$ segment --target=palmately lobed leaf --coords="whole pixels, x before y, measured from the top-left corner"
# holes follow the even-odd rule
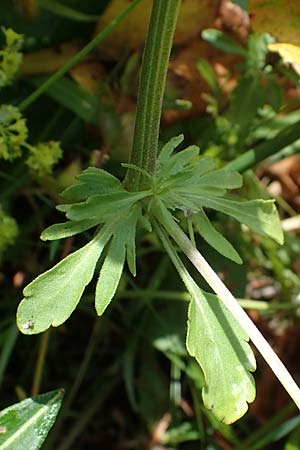
[[[142,216],[141,205],[135,204],[128,213],[126,219],[123,220],[116,226],[113,237],[110,243],[108,251],[102,266],[96,288],[95,306],[98,315],[102,315],[111,301],[118,287],[124,267],[125,260],[127,257],[127,263],[130,271],[135,277],[136,271],[136,241],[135,243],[137,222]]]
[[[187,348],[191,356],[195,357],[204,374],[206,385],[203,389],[202,393],[204,404],[222,423],[229,424],[234,422],[244,415],[248,409],[248,403],[254,402],[255,394],[255,385],[252,373],[256,367],[254,355],[248,342],[249,338],[229,310],[213,295],[202,292],[194,282],[190,281],[189,291],[193,296],[189,307],[187,343]]]

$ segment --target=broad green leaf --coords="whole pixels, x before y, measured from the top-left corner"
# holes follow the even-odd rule
[[[203,207],[210,208],[217,210],[233,217],[240,222],[246,225],[251,229],[259,234],[270,237],[282,245],[283,242],[283,234],[280,220],[273,200],[255,200],[239,202],[223,198],[218,198],[214,197],[208,198],[202,197],[199,201]]]
[[[80,201],[85,199],[93,195],[102,194],[106,194],[119,191],[124,191],[124,188],[119,180],[109,173],[101,169],[90,167],[77,176],[78,183],[74,184],[66,189],[62,192],[61,197],[66,200],[73,201]]]
[[[188,317],[187,347],[190,354],[196,358],[203,371],[206,383],[202,395],[205,406],[222,422],[226,424],[232,423],[244,415],[248,408],[248,404],[255,399],[255,387],[254,380],[250,372],[254,371],[256,367],[254,355],[248,343],[249,338],[228,309],[213,295],[202,292],[191,279],[189,289],[192,296]]]
[[[255,387],[254,380],[250,372],[255,370],[255,360],[254,355],[248,343],[249,337],[231,313],[216,296],[204,292],[198,287],[182,262],[165,232],[158,226],[156,228],[164,246],[191,296],[188,318],[188,328],[186,344],[189,352],[198,362],[204,375],[205,385],[202,391],[203,400],[205,405],[219,421],[229,424],[239,419],[248,410],[248,403],[253,401],[255,396]],[[162,204],[158,199],[153,212],[166,231],[173,228],[174,220],[171,215]]]
[[[63,390],[56,390],[50,392],[26,399],[5,409],[0,412],[0,422],[2,431],[0,435],[0,450],[36,450],[40,449],[47,435],[54,423],[62,402],[63,394]]]
[[[226,257],[239,264],[241,264],[242,260],[234,248],[228,240],[220,233],[214,228],[210,221],[207,217],[202,208],[199,213],[195,214],[192,219],[195,226],[198,232],[206,241],[210,245],[214,248],[221,254]]]
[[[201,32],[201,38],[208,42],[215,47],[223,51],[242,56],[246,56],[246,50],[242,48],[242,47],[229,37],[221,31],[214,29],[207,29]]]
[[[121,228],[113,237],[108,250],[106,257],[102,266],[96,288],[95,306],[98,315],[102,315],[114,296],[122,274],[126,255],[126,249],[125,236]]]
[[[87,230],[99,224],[99,219],[83,219],[85,220],[73,221],[67,221],[69,222],[55,224],[45,229],[40,236],[41,240],[54,240],[61,239],[72,236]]]
[[[115,192],[110,194],[96,195],[88,198],[86,202],[79,203],[72,205],[61,205],[56,208],[62,211],[66,211],[67,218],[71,220],[94,219],[105,220],[110,215],[116,214],[120,212],[128,210],[133,204],[149,195],[149,192],[142,192],[132,193],[125,191],[121,192]]]
[[[47,330],[51,325],[55,327],[60,325],[66,321],[76,307],[86,286],[92,279],[95,267],[103,249],[111,236],[112,232],[108,227],[104,227],[96,236],[93,240],[82,248],[71,254],[61,261],[51,269],[40,275],[28,285],[25,288],[23,292],[25,297],[21,302],[18,308],[17,315],[17,323],[21,332],[25,334],[35,334]]]

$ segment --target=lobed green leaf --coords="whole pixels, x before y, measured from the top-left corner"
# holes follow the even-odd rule
[[[202,395],[205,406],[222,422],[226,424],[232,423],[244,415],[248,408],[248,404],[255,399],[255,386],[253,377],[250,372],[254,371],[256,367],[254,355],[248,343],[249,338],[229,310],[213,295],[202,292],[191,279],[189,285],[189,290],[192,296],[192,300],[190,304],[188,317],[187,348],[190,354],[196,358],[204,374],[206,385],[203,389]]]
[[[224,198],[207,198],[203,197],[199,200],[203,207],[211,208],[217,210],[233,217],[240,222],[246,225],[251,229],[261,235],[270,237],[280,244],[283,244],[283,233],[279,216],[273,200],[260,200],[262,199],[239,202]]]
[[[75,309],[87,284],[91,281],[96,264],[105,246],[112,234],[112,232],[109,227],[104,227],[91,242],[68,256],[48,271],[40,275],[28,285],[25,288],[23,292],[25,297],[19,305],[17,313],[17,324],[21,332],[25,334],[35,334],[47,330],[51,325],[55,327],[60,325],[65,322]]]

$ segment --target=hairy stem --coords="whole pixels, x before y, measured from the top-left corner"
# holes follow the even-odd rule
[[[145,170],[150,174],[154,173],[157,155],[160,121],[168,64],[181,0],[154,0],[148,33],[143,58],[138,96],[136,119],[134,136],[132,150],[129,163]],[[140,184],[144,187],[150,182],[140,173],[128,167],[128,169],[125,180],[125,185],[127,189],[134,191],[140,189]]]

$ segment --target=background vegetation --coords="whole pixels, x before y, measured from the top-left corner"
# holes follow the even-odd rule
[[[114,301],[102,317],[97,317],[93,306],[95,281],[87,288],[78,309],[65,324],[39,336],[22,336],[16,329],[15,314],[24,286],[36,276],[85,243],[91,234],[45,243],[38,239],[44,228],[63,219],[54,206],[63,201],[58,194],[73,182],[76,175],[89,166],[102,167],[121,179],[126,172],[119,163],[128,161],[133,133],[138,79],[151,2],[144,0],[96,48],[67,71],[61,71],[55,83],[44,86],[45,79],[60,69],[129,5],[127,1],[65,0],[18,1],[0,0],[0,22],[2,26],[0,62],[0,297],[0,378],[3,408],[27,397],[63,387],[66,392],[60,414],[43,448],[65,450],[106,448],[111,450],[132,449],[240,450],[271,449],[295,450],[300,448],[300,420],[282,388],[258,356],[257,398],[244,418],[230,426],[219,423],[203,405],[201,395],[203,380],[199,366],[188,356],[185,346],[188,295],[154,233],[147,232],[138,234],[137,279],[124,272]],[[241,266],[224,258],[197,237],[197,245],[267,337],[299,383],[299,250],[300,122],[299,93],[299,40],[296,30],[300,15],[296,2],[278,1],[268,8],[263,1],[186,1],[182,5],[169,68],[161,132],[161,143],[183,132],[187,142],[199,145],[202,155],[214,157],[218,167],[228,166],[244,173],[244,187],[234,192],[234,198],[276,198],[285,234],[284,247],[257,235],[217,212],[209,213],[212,223],[238,250],[244,262]],[[210,289],[190,268],[200,286]]]

